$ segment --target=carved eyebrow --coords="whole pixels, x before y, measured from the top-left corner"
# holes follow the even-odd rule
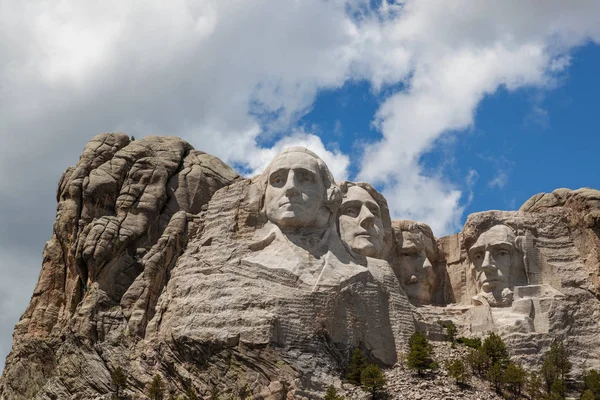
[[[315,172],[301,167],[297,167],[299,168],[293,168],[294,172],[299,172],[309,174],[314,176],[318,175]]]
[[[475,246],[471,247],[468,252],[469,257],[472,257],[475,253],[480,252],[485,250],[485,246],[484,245],[480,245],[476,247]]]
[[[342,205],[343,208],[350,207],[359,207],[363,204],[358,200],[349,200],[343,202]]]
[[[289,168],[280,168],[270,173],[268,177],[269,183],[273,177],[278,176],[283,174],[287,175]]]

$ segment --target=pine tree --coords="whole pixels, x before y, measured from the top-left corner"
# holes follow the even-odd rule
[[[586,389],[582,394],[580,398],[580,400],[594,400],[598,399],[594,393],[594,392],[589,389]]]
[[[503,381],[508,387],[509,391],[516,396],[520,396],[524,382],[525,382],[526,374],[525,370],[520,366],[522,365],[510,362],[504,372]]]
[[[364,388],[371,393],[373,399],[378,393],[382,392],[386,383],[386,380],[381,369],[377,366],[373,364],[369,364],[361,373],[361,383]]]
[[[528,376],[526,383],[526,391],[528,395],[531,400],[537,400],[542,398],[542,382],[537,373],[532,371]]]
[[[164,382],[160,375],[156,374],[154,377],[148,390],[148,396],[153,400],[161,400],[163,399],[164,391],[165,387]]]
[[[481,347],[477,349],[470,351],[466,358],[467,363],[471,368],[474,373],[481,377],[485,376],[490,362],[490,358]]]
[[[592,393],[595,397],[591,398],[594,399],[600,400],[600,374],[595,370],[593,369],[582,374],[582,379],[584,386],[584,391],[588,391]]]
[[[434,363],[431,357],[433,352],[432,348],[424,334],[420,332],[416,331],[411,337],[409,341],[409,353],[407,357],[407,363],[408,367],[417,371],[420,376],[423,372],[425,370],[434,368]]]
[[[570,362],[568,352],[562,341],[554,340],[551,345],[550,350],[546,353],[542,367],[541,372],[547,394],[559,398],[564,398],[566,390],[566,378],[572,367],[572,363]]]
[[[456,339],[457,328],[455,324],[451,321],[445,324],[446,334],[451,342],[454,344],[454,343]]]
[[[464,362],[460,359],[457,359],[451,362],[447,360],[445,367],[451,377],[455,379],[456,383],[459,385],[466,385],[469,379],[469,375],[466,367]]]
[[[361,375],[366,366],[366,362],[365,357],[363,353],[360,349],[356,348],[353,353],[349,366],[348,380],[352,383],[356,385],[360,385],[361,381]]]
[[[328,387],[324,400],[341,400],[344,398],[343,397],[338,395],[337,392],[337,391],[334,386],[332,386],[332,385]]]
[[[490,333],[488,337],[486,337],[482,345],[482,350],[486,353],[490,360],[490,365],[492,366],[498,363],[503,370],[506,367],[509,361],[509,357],[507,349],[505,344],[499,335],[495,333]]]
[[[117,400],[121,398],[120,397],[121,391],[127,389],[127,376],[119,365],[111,374],[111,380],[115,388],[115,392]]]
[[[496,363],[491,366],[488,370],[486,376],[488,380],[496,392],[500,393],[502,387],[503,379],[503,369],[500,363]]]

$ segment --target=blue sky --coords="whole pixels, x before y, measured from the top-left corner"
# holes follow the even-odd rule
[[[582,187],[600,188],[600,177],[596,162],[600,145],[600,131],[598,125],[600,86],[600,45],[588,44],[570,52],[571,64],[568,70],[556,76],[552,86],[545,88],[524,88],[511,91],[501,87],[494,93],[485,97],[478,106],[473,126],[465,130],[447,132],[419,159],[429,174],[442,174],[464,192],[460,203],[466,206],[461,218],[462,224],[470,213],[494,209],[501,210],[514,210],[535,194],[563,187],[574,189]],[[349,82],[339,89],[324,91],[317,96],[312,109],[299,121],[300,125],[319,134],[327,146],[339,149],[355,160],[360,158],[363,143],[381,140],[381,134],[373,124],[373,117],[383,100],[397,87],[384,89],[376,92],[367,81]],[[351,162],[348,176],[355,177],[358,170],[357,162]],[[467,180],[470,170],[477,173],[470,186]],[[469,191],[474,194],[469,202]]]
[[[152,134],[181,136],[198,149],[214,154],[247,175],[258,173],[286,146],[305,145],[322,157],[338,179],[349,178],[371,182],[383,191],[394,217],[427,222],[438,237],[460,230],[468,213],[491,209],[514,209],[534,194],[562,187],[600,187],[595,170],[598,145],[596,96],[600,91],[600,1],[545,1],[542,13],[538,3],[519,0],[494,1],[364,0],[178,0],[173,2],[64,0],[60,2],[0,0],[0,181],[0,328],[0,364],[10,348],[12,328],[28,303],[40,270],[43,245],[50,237],[56,210],[55,190],[63,170],[75,164],[86,143],[99,132],[122,131],[140,138]]]

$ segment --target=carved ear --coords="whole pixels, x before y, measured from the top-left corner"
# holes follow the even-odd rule
[[[526,236],[522,235],[518,236],[516,236],[515,241],[515,247],[523,254],[527,253],[526,252]]]

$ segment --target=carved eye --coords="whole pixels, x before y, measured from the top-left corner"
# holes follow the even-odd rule
[[[509,252],[506,250],[500,250],[499,252],[498,250],[497,256],[501,257],[505,257],[509,256]]]
[[[379,207],[371,206],[372,207],[368,207],[371,213],[376,217],[380,217],[380,211]]]
[[[314,182],[314,177],[312,174],[305,172],[304,172],[300,174],[300,181],[304,183],[310,183]]]
[[[358,216],[358,211],[356,207],[347,207],[342,210],[343,215],[349,216],[354,218]]]
[[[270,184],[274,186],[281,186],[284,182],[284,177],[280,174],[275,174],[277,175],[273,175],[270,179]]]
[[[483,259],[483,253],[479,252],[478,252],[474,254],[473,259],[479,261]]]

